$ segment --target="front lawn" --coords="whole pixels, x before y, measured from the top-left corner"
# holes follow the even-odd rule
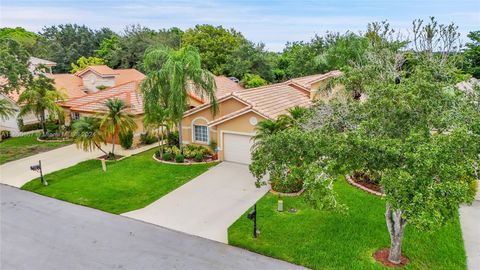
[[[152,149],[143,153],[115,162],[107,162],[107,172],[102,171],[100,160],[89,160],[68,168],[44,176],[50,185],[43,187],[37,178],[26,184],[21,188],[51,197],[117,214],[130,211],[144,207],[166,194],[206,171],[216,164],[201,164],[188,166],[165,164],[154,161],[152,156],[156,149]]]
[[[282,197],[286,209],[293,207],[299,210],[296,214],[287,211],[280,213],[276,211],[278,196],[267,194],[257,203],[258,219],[258,225],[261,233],[258,239],[251,238],[252,222],[246,218],[246,214],[239,218],[228,230],[229,243],[258,253],[277,258],[314,269],[388,269],[373,260],[372,255],[377,249],[388,247],[390,242],[384,217],[385,207],[385,202],[379,198],[354,188],[342,180],[337,182],[335,187],[340,201],[348,206],[346,214],[312,210],[300,197]],[[403,252],[412,262],[402,269],[466,269],[466,257],[459,223],[458,219],[434,233],[420,232],[407,225],[404,239]]]
[[[38,134],[28,134],[21,137],[14,137],[3,140],[0,144],[0,164],[19,159],[29,156],[44,152],[67,145],[73,142],[41,142],[37,141]]]

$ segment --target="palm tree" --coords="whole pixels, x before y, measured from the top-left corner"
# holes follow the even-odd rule
[[[82,117],[76,121],[72,125],[72,134],[75,142],[78,148],[81,148],[85,151],[93,151],[96,147],[106,155],[108,155],[106,151],[105,151],[100,147],[101,143],[105,143],[105,134],[101,131],[100,126],[100,119],[96,117]]]
[[[142,84],[142,91],[145,96],[146,103],[153,104],[164,107],[168,116],[172,121],[176,122],[179,134],[179,146],[183,152],[182,135],[182,120],[184,112],[188,109],[188,97],[190,93],[197,95],[210,101],[213,114],[215,114],[218,108],[215,94],[216,90],[216,86],[213,74],[207,70],[203,69],[201,65],[201,59],[198,50],[190,45],[177,50],[162,47],[152,48],[146,51],[144,58],[144,67],[148,76]]]
[[[114,152],[115,148],[115,142],[116,138],[120,133],[125,134],[135,130],[137,126],[133,118],[133,116],[126,111],[129,107],[124,101],[118,98],[108,99],[104,104],[107,110],[99,115],[100,117],[100,128],[106,137],[112,137],[112,150],[109,156],[115,158]]]
[[[15,115],[16,110],[12,105],[7,99],[0,99],[0,119],[5,120]]]
[[[252,138],[255,142],[256,143],[267,137],[287,128],[288,124],[288,122],[283,118],[279,118],[275,120],[268,119],[261,121],[257,124],[255,128],[256,132],[256,135]]]
[[[288,110],[288,114],[283,115],[279,116],[279,120],[285,121],[288,127],[298,127],[303,119],[305,119],[305,117],[308,113],[309,111],[307,108],[303,107],[296,105],[298,106],[293,107]]]
[[[60,119],[63,117],[63,109],[56,103],[63,100],[64,100],[64,95],[55,88],[53,84],[53,80],[41,74],[27,85],[26,89],[20,94],[18,101],[21,107],[20,112],[18,117],[22,117],[29,113],[33,113],[39,120],[41,124],[44,136],[47,132],[45,121],[46,123],[46,112],[53,116],[55,116]]]

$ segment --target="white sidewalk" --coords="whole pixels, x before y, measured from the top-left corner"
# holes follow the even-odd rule
[[[476,269],[480,269],[480,190],[477,195],[475,200],[471,206],[463,205],[460,209],[460,219],[464,243],[467,256],[467,263],[468,269],[472,270]]]
[[[73,144],[42,153],[13,161],[0,165],[0,183],[16,187],[20,187],[31,180],[39,177],[39,173],[30,170],[30,166],[37,164],[40,159],[42,163],[43,173],[45,174],[69,167],[83,161],[96,158],[105,154],[98,150],[91,152],[87,152],[77,148],[75,144]],[[152,144],[129,150],[124,150],[118,145],[115,146],[117,155],[130,156],[158,146],[157,143]],[[111,145],[106,145],[103,149],[107,151],[111,149]]]

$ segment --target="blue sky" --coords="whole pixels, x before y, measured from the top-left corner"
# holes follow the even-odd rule
[[[195,1],[191,0],[175,1],[125,1],[121,0],[111,1],[55,1],[33,0],[28,1],[14,0],[0,0],[0,26],[5,27],[21,26],[31,31],[39,31],[45,25],[72,23],[84,24],[93,28],[108,27],[119,32],[128,24],[140,24],[154,29],[176,27],[186,29],[195,25],[204,23],[234,28],[240,31],[249,39],[256,42],[264,42],[267,48],[274,51],[280,51],[287,41],[308,40],[316,34],[323,34],[328,31],[344,32],[349,29],[355,32],[364,30],[368,22],[387,20],[396,28],[401,30],[407,35],[413,19],[419,18],[426,19],[430,16],[435,16],[442,23],[455,22],[459,27],[465,42],[467,32],[480,29],[480,1],[468,0],[450,1],[440,0],[390,0],[380,1],[376,0],[298,1],[279,0],[275,1],[229,1],[211,0]]]

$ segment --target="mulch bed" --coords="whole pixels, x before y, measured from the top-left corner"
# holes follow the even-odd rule
[[[409,263],[409,259],[407,257],[403,256],[401,256],[401,262],[398,264],[393,263],[388,260],[389,252],[389,248],[385,248],[377,251],[373,254],[373,258],[378,262],[379,262],[388,267],[402,267],[408,264]]]
[[[356,183],[371,190],[381,193],[382,193],[382,191],[380,185],[369,180],[368,176],[365,175],[365,174],[357,172],[352,175],[351,174],[351,179]]]
[[[194,159],[189,159],[185,158],[183,163],[179,163],[174,160],[165,160],[159,159],[161,158],[154,154],[153,157],[156,161],[163,163],[179,165],[187,165],[204,164],[209,163],[218,162],[218,159],[206,158],[199,162]]]
[[[119,155],[115,155],[115,159],[110,159],[109,160],[108,155],[103,155],[97,158],[100,159],[104,159],[108,161],[118,160],[124,157],[125,156]]]

